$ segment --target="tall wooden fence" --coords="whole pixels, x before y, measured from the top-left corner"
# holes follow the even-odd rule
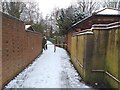
[[[116,22],[118,23],[106,24],[93,25],[92,30],[93,31],[89,31],[87,30],[83,32],[81,32],[77,34],[73,35],[71,45],[71,55],[72,61],[77,69],[81,76],[84,80],[86,83],[94,85],[103,85],[114,88],[120,88],[120,51],[120,22]]]
[[[2,30],[0,30],[0,33],[2,33],[2,38],[0,42],[1,45],[2,43],[2,46],[0,46],[0,55],[2,54],[2,61],[0,64],[2,68],[2,72],[0,76],[1,78],[2,76],[2,88],[5,85],[15,76],[21,71],[29,64],[41,53],[42,49],[42,38],[40,33],[35,32],[25,31],[25,26],[23,22],[15,18],[2,13],[0,15],[1,15],[0,17],[2,17]]]

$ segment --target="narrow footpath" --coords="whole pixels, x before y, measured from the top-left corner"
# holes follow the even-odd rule
[[[47,41],[47,44],[51,44],[52,45],[48,45],[48,49],[44,51],[43,52],[37,59],[22,72],[6,86],[4,87],[9,88],[91,88],[87,86],[84,83],[80,82],[81,79],[71,63],[70,62],[70,58],[66,51],[64,49],[57,47],[56,48],[56,52],[54,52],[54,46],[51,42]]]

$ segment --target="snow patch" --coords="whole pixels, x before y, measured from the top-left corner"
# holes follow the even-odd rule
[[[99,12],[96,14],[103,15],[120,15],[120,11],[118,10],[110,9],[106,9],[104,10]]]
[[[5,87],[8,88],[91,88],[85,85],[85,84],[80,82],[79,80],[81,79],[71,63],[70,64],[70,59],[67,53],[64,49],[57,47],[56,48],[56,52],[54,52],[54,46],[51,42],[47,41],[48,47],[48,49],[44,51],[43,51],[42,55],[33,62],[33,64],[29,65],[29,67],[27,68],[22,72],[13,80]]]

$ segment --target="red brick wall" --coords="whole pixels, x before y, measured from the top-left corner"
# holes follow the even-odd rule
[[[39,55],[42,50],[42,38],[40,33],[34,32],[29,32],[25,31],[25,27],[24,23],[14,18],[4,14],[2,14],[2,85],[4,86],[6,84],[15,76],[21,71],[29,64]]]

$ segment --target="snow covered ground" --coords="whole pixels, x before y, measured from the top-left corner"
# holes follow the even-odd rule
[[[87,86],[84,83],[80,82],[80,78],[81,79],[78,75],[78,74],[71,63],[70,64],[70,59],[65,50],[61,48],[57,47],[56,46],[56,51],[54,54],[54,46],[51,42],[47,41],[47,44],[51,44],[52,45],[48,45],[48,49],[44,51],[43,51],[42,55],[41,55],[30,65],[14,79],[6,86],[4,87],[9,88],[91,88]]]

